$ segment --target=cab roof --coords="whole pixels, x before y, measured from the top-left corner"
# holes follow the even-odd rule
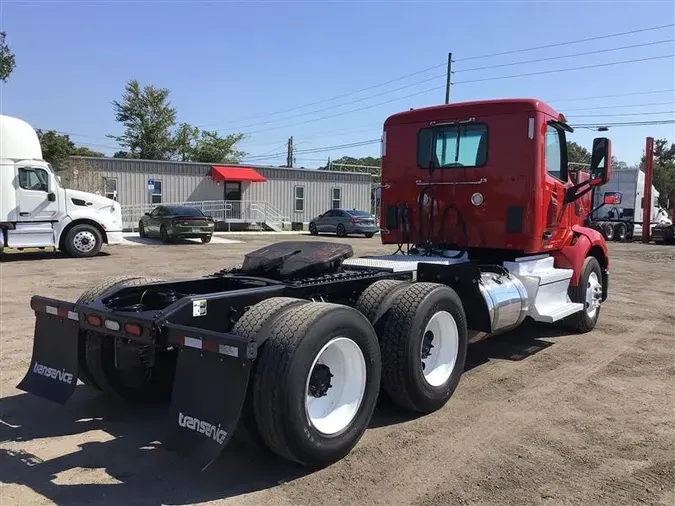
[[[559,113],[546,103],[536,98],[514,98],[512,99],[496,99],[461,102],[431,106],[397,113],[387,118],[384,125],[389,126],[432,121],[437,121],[453,119],[460,120],[472,117],[481,117],[508,114],[515,114],[539,111],[558,117]]]

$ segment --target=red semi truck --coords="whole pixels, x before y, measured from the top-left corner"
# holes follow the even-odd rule
[[[459,384],[469,343],[518,327],[525,319],[566,325],[575,332],[589,332],[596,326],[608,290],[609,258],[602,234],[583,225],[586,194],[610,179],[610,140],[594,139],[589,176],[572,183],[567,165],[566,134],[572,131],[564,117],[538,99],[508,99],[449,104],[402,112],[385,120],[383,136],[381,221],[383,243],[397,247],[391,255],[356,257],[348,244],[308,240],[280,242],[247,254],[243,266],[182,280],[155,280],[136,275],[103,281],[72,302],[35,295],[30,302],[36,316],[33,356],[29,370],[18,388],[57,402],[67,402],[79,380],[102,393],[136,402],[166,402],[173,432],[168,441],[176,450],[196,455],[205,466],[218,457],[234,434],[246,433],[281,457],[310,466],[324,466],[347,455],[366,431],[381,389],[402,409],[427,414],[444,407]]]

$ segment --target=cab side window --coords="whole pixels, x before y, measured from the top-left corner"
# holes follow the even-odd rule
[[[566,149],[566,146],[562,146],[562,136],[560,131],[552,126],[548,124],[546,134],[546,150],[545,154],[546,162],[546,169],[549,174],[559,180],[565,181],[567,177],[566,171],[564,165],[563,149]]]
[[[48,174],[44,169],[34,168],[19,168],[18,172],[19,180],[19,186],[23,189],[28,190],[48,192]]]

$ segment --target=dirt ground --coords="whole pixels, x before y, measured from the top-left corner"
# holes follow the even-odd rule
[[[165,277],[209,274],[242,260],[243,254],[273,240],[270,236],[246,237],[244,244],[116,246],[94,259],[75,260],[52,254],[14,254],[0,261],[1,306],[0,423],[0,505],[141,505],[216,504],[261,506],[350,504],[369,505],[596,505],[675,505],[675,247],[610,243],[611,280],[609,300],[604,304],[598,328],[588,335],[569,335],[558,328],[531,325],[472,347],[466,372],[452,400],[441,411],[419,419],[403,415],[389,405],[378,406],[371,427],[349,457],[330,467],[312,474],[243,444],[230,444],[222,458],[202,473],[159,444],[165,425],[164,411],[152,408],[138,410],[106,401],[81,384],[67,405],[58,406],[15,390],[30,363],[34,318],[28,303],[32,294],[75,300],[87,286],[107,276],[139,273]],[[351,240],[357,255],[394,251],[375,238]]]

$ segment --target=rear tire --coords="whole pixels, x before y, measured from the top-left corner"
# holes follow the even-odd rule
[[[115,355],[116,337],[95,332],[87,332],[80,338],[80,380],[109,395],[133,402],[166,402],[170,397],[172,387],[176,356],[175,352],[160,352],[148,345],[143,346],[128,344],[124,346],[137,346],[137,352],[142,355],[154,354],[154,365],[132,371],[121,371],[115,367]],[[159,279],[139,277],[121,277],[106,279],[82,294],[78,302],[86,303],[92,301],[111,288],[121,288],[163,281]]]
[[[366,318],[355,309],[341,305],[311,302],[285,312],[274,325],[258,359],[258,368],[253,382],[254,410],[260,432],[268,447],[282,457],[313,467],[322,467],[341,459],[357,444],[369,424],[377,401],[381,372],[381,359],[376,334]],[[334,409],[336,405],[342,406],[341,410]]]
[[[410,285],[398,295],[392,307],[380,336],[383,366],[382,383],[385,390],[394,403],[408,410],[427,414],[442,408],[454,393],[463,372],[468,344],[468,333],[465,313],[460,299],[456,292],[447,286],[434,283],[418,282]]]
[[[170,236],[169,236],[165,225],[161,225],[160,230],[160,235],[161,239],[164,243],[168,243],[172,241],[171,240]]]
[[[598,261],[595,257],[587,257],[582,266],[580,280],[576,287],[570,285],[569,292],[569,296],[572,302],[576,302],[585,304],[583,310],[569,317],[566,322],[569,327],[574,331],[578,333],[585,333],[594,329],[599,318],[601,307],[598,305],[594,312],[592,309],[592,299],[597,300],[599,304],[599,298],[602,294],[602,273],[600,265]],[[591,293],[595,295],[589,295],[589,289]]]
[[[244,337],[250,341],[255,341],[259,342],[267,338],[274,324],[280,316],[293,307],[308,303],[307,300],[285,297],[274,297],[262,301],[250,307],[236,323],[232,330],[233,334]],[[259,431],[255,417],[253,406],[253,380],[250,380],[242,410],[240,423],[232,437],[244,440],[249,440],[265,448],[265,442]],[[257,371],[258,360],[253,363],[250,377],[255,378]]]
[[[372,238],[374,235],[374,233],[366,233],[365,236],[367,238]]]
[[[602,228],[603,234],[606,240],[611,241],[613,240],[614,234],[614,228],[612,224],[610,223],[606,223],[601,226],[603,227]]]
[[[623,242],[626,240],[628,233],[628,229],[625,223],[618,223],[614,226],[613,237],[615,241]]]
[[[99,254],[103,244],[103,238],[101,232],[94,226],[87,224],[79,224],[71,228],[67,233],[64,242],[64,247],[67,253],[72,257],[78,258],[93,257]]]
[[[410,281],[387,279],[377,281],[369,286],[362,292],[354,307],[361,312],[371,323],[377,329],[382,323],[382,317],[388,305],[390,307],[396,295],[404,288],[410,285]]]

